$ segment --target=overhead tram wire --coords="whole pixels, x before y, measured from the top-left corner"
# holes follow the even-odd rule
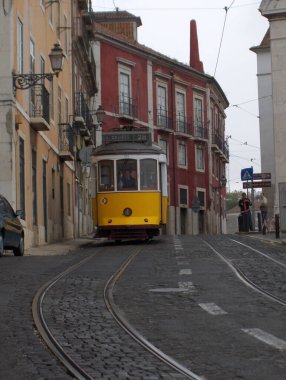
[[[257,146],[255,146],[250,144],[249,145],[247,141],[243,141],[236,139],[231,136],[228,137],[228,138],[236,142],[240,143],[240,145],[244,145],[250,147],[258,149],[261,149]]]
[[[220,11],[223,8],[219,7],[186,7],[180,8],[176,7],[152,8],[147,7],[145,8],[139,8],[141,7],[135,8],[130,8],[128,7],[127,11],[176,11],[197,10],[201,11],[208,10]],[[260,4],[259,0],[254,2],[247,3],[245,4],[237,5],[232,7],[232,3],[228,9],[230,9],[230,7],[235,8],[239,8]],[[109,7],[97,6],[97,9],[112,9]],[[112,0],[113,1],[113,5],[114,5],[114,1]]]
[[[253,116],[259,119],[260,117],[260,116],[253,113],[245,109],[244,108],[237,105],[234,105],[232,106],[243,111],[251,115],[252,116]]]
[[[236,104],[232,104],[228,107],[235,107],[245,104],[260,100],[265,98],[272,97],[271,93],[270,95],[261,96],[261,97],[253,99],[247,100]]]
[[[240,105],[249,103],[262,99],[270,97],[272,97],[272,95],[267,95],[265,96],[264,96],[254,99],[242,102],[237,104],[233,104],[229,106],[229,108],[234,107],[243,111],[257,118],[260,118],[260,116],[253,113],[240,106]]]
[[[221,48],[224,34],[225,27],[228,13],[228,11],[233,5],[235,1],[236,0],[233,0],[230,6],[228,7],[224,7],[225,13],[226,11],[225,16],[222,32],[219,48],[218,53],[216,64],[213,77],[215,77],[216,72],[220,55]]]

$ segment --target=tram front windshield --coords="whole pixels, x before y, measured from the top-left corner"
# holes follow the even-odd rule
[[[117,191],[134,191],[139,190],[139,182],[138,177],[140,172],[140,190],[158,190],[157,160],[148,158],[139,160],[133,159],[124,159],[116,160],[115,165],[113,160],[103,160],[98,163],[98,191],[114,191],[115,189],[114,183],[116,182]],[[116,174],[116,180],[115,179],[114,167]],[[138,162],[139,164],[139,172],[138,169]]]
[[[137,171],[137,160],[131,159],[125,159],[121,160],[118,160],[116,164],[117,168],[116,167],[117,173],[117,189],[120,190],[138,190]]]

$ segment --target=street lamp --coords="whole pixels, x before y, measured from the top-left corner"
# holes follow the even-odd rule
[[[104,110],[103,106],[99,105],[95,113],[97,120],[97,124],[94,125],[94,141],[97,147],[98,146],[102,144],[102,129],[100,128],[103,123],[105,115],[106,114]]]
[[[103,106],[99,105],[97,110],[96,110],[95,114],[97,118],[98,123],[100,126],[103,122],[105,116],[105,112]]]
[[[54,75],[58,76],[59,72],[62,71],[63,61],[65,56],[62,49],[58,43],[55,43],[49,55],[51,66],[53,73],[43,73],[37,74],[33,73],[27,74],[13,74],[13,86],[15,93],[17,88],[23,90],[28,89],[36,85],[36,83],[43,79],[48,79],[46,80],[52,81]]]
[[[225,176],[223,175],[222,174],[220,181],[222,187],[225,187],[227,183],[227,180]]]

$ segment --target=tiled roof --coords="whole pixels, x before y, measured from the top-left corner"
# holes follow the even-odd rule
[[[112,22],[116,21],[121,22],[128,21],[132,22],[136,21],[137,26],[141,26],[142,25],[141,18],[134,15],[126,11],[122,11],[116,10],[118,11],[106,12],[93,12],[93,16],[92,14],[93,19],[97,22]]]

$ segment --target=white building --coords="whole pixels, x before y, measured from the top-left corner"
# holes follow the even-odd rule
[[[261,162],[262,172],[270,172],[272,187],[263,189],[269,200],[269,214],[280,214],[280,226],[282,231],[286,231],[286,125],[286,0],[263,0],[260,5],[259,9],[262,15],[269,20],[269,29],[264,37],[260,46],[251,48],[257,55],[258,90],[259,98],[260,128],[261,156]]]

